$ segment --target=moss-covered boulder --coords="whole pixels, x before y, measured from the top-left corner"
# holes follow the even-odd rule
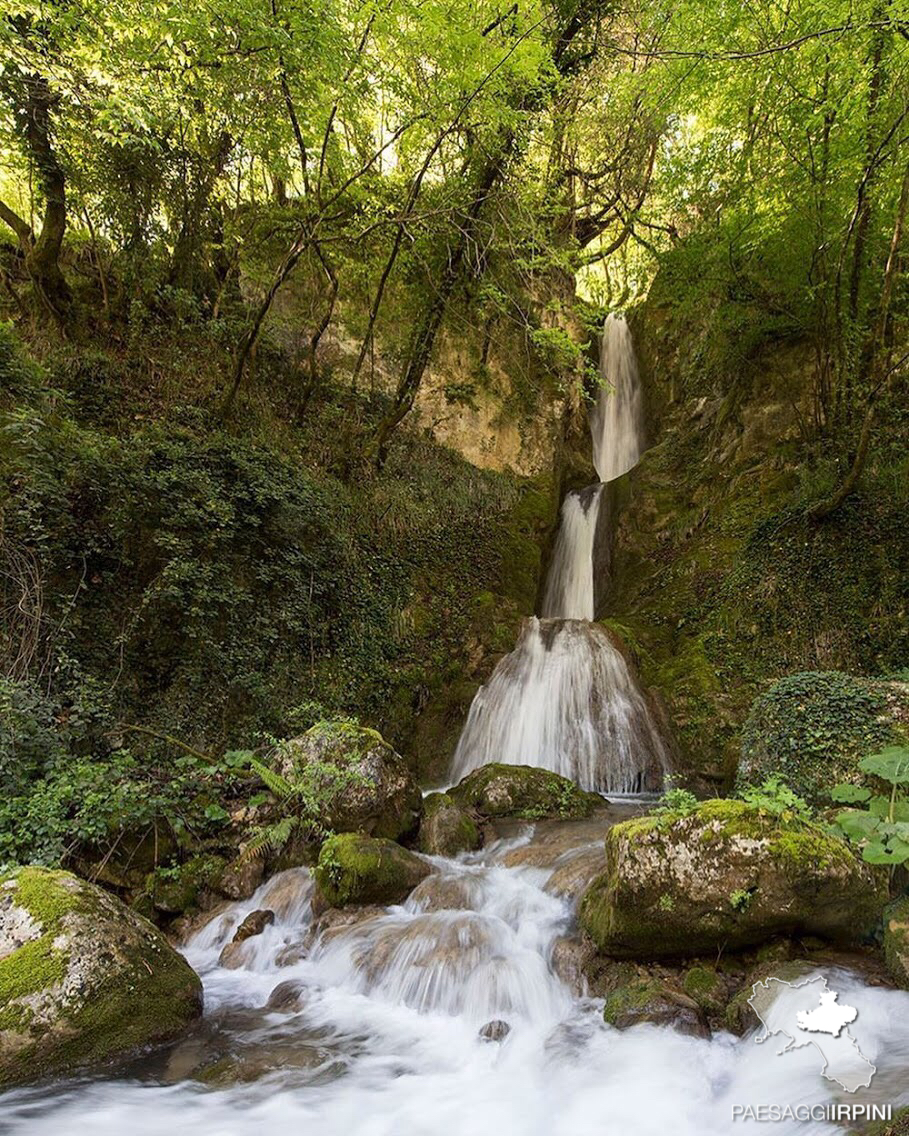
[[[570,780],[550,771],[529,766],[491,763],[465,776],[458,785],[448,791],[448,796],[459,805],[487,818],[517,817],[530,820],[551,817],[566,819],[586,817],[603,804],[603,799],[596,794],[582,790]]]
[[[743,731],[742,756],[738,774],[739,783],[760,783],[773,773],[779,773],[790,787],[812,802],[829,804],[831,787],[841,781],[862,781],[857,762],[885,745],[909,739],[909,683],[865,679],[838,672],[802,672],[781,678],[753,702]]]
[[[909,989],[909,896],[903,896],[888,907],[884,912],[883,927],[883,943],[885,959],[889,974],[898,985],[904,989]]]
[[[481,844],[481,834],[469,812],[458,804],[447,793],[433,793],[424,798],[424,809],[419,831],[418,846],[420,851],[427,854],[451,857],[461,852],[476,849]]]
[[[785,823],[742,801],[710,799],[690,813],[649,816],[614,826],[606,835],[606,868],[585,891],[580,908],[581,923],[603,953],[624,957],[683,957],[744,948],[780,935],[811,934],[843,944],[858,941],[874,926],[887,899],[886,874],[859,861],[847,844],[815,824],[795,819]]]
[[[355,832],[395,840],[412,834],[417,828],[422,808],[422,795],[416,782],[403,760],[378,732],[348,721],[320,722],[300,737],[283,742],[278,751],[281,774],[292,782],[298,781],[305,768],[324,782],[323,814],[320,818],[325,827],[336,831]]]
[[[107,892],[66,872],[35,868],[23,868],[0,877],[0,1086],[60,1073],[124,1055],[133,1049],[173,1038],[202,1013],[202,987],[197,975],[151,924]]]
[[[423,859],[389,840],[372,838],[353,833],[342,833],[331,837],[323,844],[314,874],[322,899],[331,907],[343,907],[349,905],[387,905],[401,902],[430,872],[430,867]]]

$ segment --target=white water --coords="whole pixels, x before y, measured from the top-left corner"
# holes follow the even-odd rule
[[[641,456],[643,445],[641,389],[631,333],[623,316],[610,314],[605,321],[601,340],[600,372],[603,385],[590,415],[594,466],[601,481],[608,482],[620,477],[634,467]]]
[[[580,620],[541,620],[535,617],[525,620],[516,648],[498,664],[489,682],[476,694],[451,765],[455,781],[487,763],[525,764],[552,770],[591,790],[607,793],[628,793],[659,788],[666,765],[665,748],[647,704],[624,659],[600,625]]]
[[[604,386],[590,415],[594,462],[602,483],[565,495],[541,610],[543,619],[525,620],[516,648],[503,659],[475,697],[452,760],[451,775],[455,781],[487,763],[526,764],[555,771],[587,789],[609,793],[627,793],[660,788],[668,763],[667,748],[652,718],[650,708],[624,658],[603,628],[591,622],[596,614],[597,527],[600,520],[603,484],[621,475],[637,462],[642,448],[639,380],[630,333],[623,317],[610,315],[605,321],[601,349],[601,370]]]
[[[543,618],[593,620],[595,611],[595,584],[594,573],[595,545],[603,486],[593,486],[580,492],[570,492],[566,496],[561,509],[559,529],[554,549],[541,614]]]
[[[405,904],[349,929],[325,934],[303,959],[282,968],[277,961],[300,941],[309,926],[309,882],[305,869],[283,874],[196,937],[186,955],[205,977],[207,1030],[128,1079],[87,1080],[0,1095],[0,1130],[13,1136],[252,1136],[303,1132],[327,1136],[571,1136],[729,1136],[732,1105],[893,1102],[906,1098],[909,1057],[909,995],[865,987],[847,971],[830,973],[831,986],[860,1013],[851,1031],[879,1071],[870,1088],[849,1099],[819,1075],[821,1061],[812,1046],[779,1057],[775,1045],[721,1034],[704,1041],[646,1024],[620,1033],[602,1022],[601,1002],[574,997],[549,966],[554,942],[572,925],[571,905],[544,889],[550,868],[502,866],[518,840],[457,861],[434,860],[438,872]],[[280,918],[250,945],[246,969],[224,970],[217,965],[219,951],[245,913],[271,902]],[[302,1009],[278,1012],[263,1009],[273,987],[290,978],[303,984]],[[843,1130],[822,1122],[773,1124],[775,1136],[829,1136]],[[501,1043],[481,1040],[477,1030],[490,1019],[506,1019],[512,1030]],[[204,1068],[228,1068],[224,1083],[204,1083]]]

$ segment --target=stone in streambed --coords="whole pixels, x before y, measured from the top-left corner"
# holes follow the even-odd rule
[[[175,1038],[202,1013],[201,980],[157,929],[109,893],[67,872],[28,867],[0,876],[0,1087],[123,1057],[138,1048]]]
[[[447,793],[431,793],[424,798],[424,809],[419,831],[418,844],[419,850],[426,854],[449,857],[478,848],[481,842],[481,834],[469,812],[461,806]]]
[[[709,1037],[710,1033],[705,1016],[701,1008],[694,999],[669,985],[654,979],[639,979],[616,989],[607,996],[604,1007],[604,1021],[618,1029],[625,1029],[638,1024],[647,1023],[670,1027],[681,1033],[698,1037]]]
[[[372,838],[353,833],[342,833],[331,837],[323,844],[314,873],[320,897],[329,908],[363,904],[388,905],[402,902],[423,879],[430,874],[430,867],[423,859],[390,840]]]
[[[274,911],[267,909],[252,911],[244,918],[233,937],[232,942],[241,943],[262,933],[266,927],[275,924],[275,915]]]
[[[710,800],[687,815],[650,816],[616,825],[606,835],[606,869],[587,887],[580,904],[580,923],[604,954],[621,957],[686,957],[748,947],[781,935],[814,935],[843,945],[859,941],[876,924],[887,897],[886,875],[863,863],[845,842],[817,825],[794,819],[784,822],[738,800]]]
[[[582,790],[570,780],[550,771],[529,766],[494,763],[485,766],[465,776],[447,795],[457,804],[485,818],[513,817],[531,820],[555,817],[566,819],[587,817],[604,803],[599,795]]]
[[[507,1037],[511,1030],[510,1024],[502,1020],[496,1019],[485,1024],[479,1031],[479,1037],[485,1041],[496,1042],[501,1042]]]

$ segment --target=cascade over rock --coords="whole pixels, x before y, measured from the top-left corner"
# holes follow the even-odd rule
[[[604,484],[626,473],[637,461],[643,449],[641,397],[631,337],[624,317],[609,315],[604,326],[600,367],[603,385],[590,416],[594,462],[602,482],[566,495],[541,608],[542,616],[525,620],[515,649],[499,663],[488,683],[477,692],[453,757],[452,774],[457,780],[491,762],[541,767],[569,778],[586,789],[606,793],[631,793],[660,788],[668,760],[665,742],[627,661],[606,630],[595,623],[602,542],[597,531],[611,520],[604,508]]]

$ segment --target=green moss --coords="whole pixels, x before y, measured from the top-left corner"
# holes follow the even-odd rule
[[[117,901],[68,873],[27,867],[2,877],[0,884],[16,883],[10,890],[13,904],[29,912],[41,935],[17,948],[0,961],[0,1028],[21,1035],[21,1042],[0,1060],[0,1084],[8,1084],[101,1061],[131,1049],[172,1036],[189,1022],[201,1009],[201,984],[187,964],[149,924],[146,932],[134,930],[135,916],[123,909],[124,929],[117,928]],[[21,1003],[31,995],[61,987],[72,968],[84,961],[70,944],[89,929],[106,939],[108,973],[88,973],[83,981],[85,988],[62,997],[51,1021],[38,1021],[31,1008]]]
[[[614,990],[606,996],[603,1012],[604,1021],[610,1025],[617,1025],[629,1011],[642,1009],[661,997],[663,993],[663,987],[658,981],[647,979],[640,979]]]
[[[682,984],[684,992],[690,996],[702,1006],[713,1006],[717,1001],[716,996],[721,985],[717,972],[705,966],[694,966],[684,973]]]
[[[602,799],[596,794],[585,792],[568,779],[549,771],[529,766],[492,763],[466,776],[449,794],[454,801],[463,807],[472,809],[482,816],[497,817],[511,816],[531,820],[554,816],[565,819],[587,817],[602,804]]]
[[[343,833],[330,836],[322,846],[314,874],[322,896],[330,906],[342,907],[352,904],[390,904],[402,901],[429,872],[429,867],[423,860],[389,840],[372,838],[352,833]]]

